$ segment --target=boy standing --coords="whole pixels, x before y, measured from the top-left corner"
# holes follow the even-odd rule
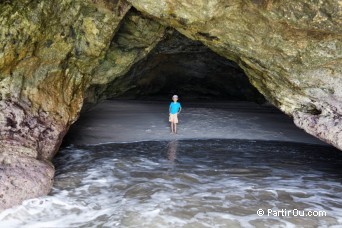
[[[169,110],[169,120],[171,123],[171,133],[173,133],[177,134],[177,127],[178,119],[178,115],[181,111],[181,106],[179,102],[176,101],[178,101],[178,97],[177,95],[173,95],[172,100],[174,101],[170,103]]]

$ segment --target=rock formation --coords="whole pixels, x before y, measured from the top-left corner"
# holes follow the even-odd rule
[[[134,62],[146,55],[163,36],[164,26],[152,20],[143,18],[139,13],[133,11],[122,21],[131,6],[127,3],[122,1],[76,1],[72,0],[54,1],[34,1],[22,0],[0,2],[0,51],[0,160],[0,210],[19,203],[25,199],[47,194],[51,190],[54,169],[49,160],[53,157],[70,125],[77,119],[84,100],[86,90],[94,83],[106,83],[118,74],[127,72]],[[136,28],[131,33],[131,27]]]
[[[38,1],[26,0],[1,0],[0,5],[0,204],[0,210],[19,203],[25,199],[47,194],[51,188],[54,169],[49,160],[53,157],[69,127],[78,117],[84,100],[93,101],[109,90],[107,84],[127,73],[133,65],[144,57],[163,39],[166,27],[171,27],[191,39],[201,42],[220,55],[235,62],[245,71],[250,81],[267,99],[284,112],[294,117],[295,125],[342,150],[342,6],[339,0],[314,1],[304,0],[295,1],[255,0],[181,0],[127,0],[42,0]]]

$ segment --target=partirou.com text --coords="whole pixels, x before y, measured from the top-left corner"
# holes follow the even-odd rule
[[[284,217],[290,217],[294,216],[294,217],[298,216],[305,217],[305,216],[312,217],[322,217],[327,216],[327,215],[326,211],[310,210],[302,210],[294,209],[290,210],[284,209],[275,210],[271,209],[258,209],[257,211],[257,215],[262,216],[266,215],[265,216]]]

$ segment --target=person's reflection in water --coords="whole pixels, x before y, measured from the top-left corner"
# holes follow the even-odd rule
[[[167,159],[171,161],[172,162],[174,162],[175,161],[177,157],[177,152],[178,142],[179,141],[175,140],[168,143]]]

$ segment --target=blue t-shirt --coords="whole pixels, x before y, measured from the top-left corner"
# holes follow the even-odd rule
[[[175,102],[171,102],[170,107],[170,112],[171,114],[175,114],[178,113],[178,112],[181,107],[181,106],[179,102],[173,103]]]

